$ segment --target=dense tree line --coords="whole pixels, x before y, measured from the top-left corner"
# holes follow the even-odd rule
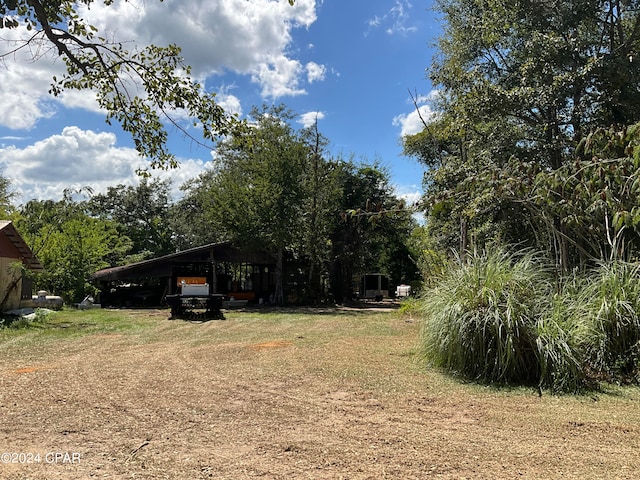
[[[438,89],[435,102],[436,117],[426,120],[423,132],[405,138],[405,152],[416,157],[427,167],[425,206],[431,238],[440,249],[482,247],[489,242],[516,243],[547,251],[562,271],[621,255],[632,258],[640,248],[638,198],[638,129],[635,125],[640,119],[640,13],[638,1],[579,0],[538,2],[520,1],[440,0],[437,4],[446,25],[429,75]]]
[[[37,0],[0,0],[0,28],[27,31],[30,35],[12,42],[7,52],[0,52],[0,59],[18,52],[54,51],[66,67],[60,78],[53,77],[50,92],[54,97],[68,90],[92,90],[109,123],[115,120],[131,136],[138,152],[156,168],[176,167],[176,160],[167,147],[167,123],[197,142],[213,146],[221,137],[215,168],[184,186],[185,197],[175,204],[168,197],[168,185],[144,180],[137,187],[114,186],[103,194],[66,192],[62,201],[32,201],[16,209],[8,202],[0,203],[0,213],[11,216],[52,272],[47,280],[40,278],[41,286],[75,301],[90,290],[85,281],[89,270],[139,260],[210,241],[229,240],[242,244],[256,244],[276,255],[279,273],[285,256],[292,257],[307,266],[307,300],[319,301],[322,277],[330,277],[334,296],[340,300],[350,295],[352,273],[369,269],[391,272],[396,283],[416,277],[403,235],[413,227],[411,216],[391,193],[387,174],[376,165],[364,166],[348,160],[329,158],[326,153],[327,140],[314,128],[298,132],[289,125],[293,115],[281,107],[255,110],[246,122],[224,112],[214,97],[193,80],[177,45],[131,48],[101,31],[80,16],[80,6],[89,7],[100,0],[45,2]],[[195,139],[177,119],[185,115],[202,129],[202,135]],[[0,181],[0,193],[8,191],[4,178]],[[374,213],[388,210],[393,212],[382,218]],[[113,6],[112,0],[102,0],[104,6]],[[275,296],[281,298],[281,281]]]
[[[45,267],[46,272],[36,279],[38,287],[63,296],[67,301],[78,301],[94,291],[88,280],[91,273],[102,268],[130,263],[213,242],[230,241],[241,247],[259,248],[271,253],[276,260],[276,300],[282,302],[284,260],[299,266],[306,277],[302,301],[316,303],[326,299],[326,286],[330,285],[332,299],[341,302],[351,298],[353,277],[366,272],[379,271],[389,274],[393,283],[415,281],[419,276],[408,240],[410,233],[416,226],[409,210],[393,195],[387,172],[378,165],[331,157],[327,150],[328,140],[321,135],[316,125],[308,129],[296,130],[292,125],[296,115],[282,106],[256,108],[251,112],[249,128],[230,136],[219,144],[213,166],[181,187],[184,195],[176,202],[170,196],[170,182],[141,178],[136,186],[115,185],[102,194],[87,188],[77,191],[65,191],[61,200],[32,200],[18,207],[11,206],[10,186],[6,180],[0,185],[3,213],[13,219],[18,229]]]
[[[75,197],[85,192],[74,192],[66,189],[60,201],[46,200],[32,200],[17,208],[11,216],[19,232],[46,269],[44,273],[37,274],[35,280],[36,288],[46,290],[71,302],[78,302],[87,294],[95,293],[88,281],[92,272],[123,260],[131,248],[131,241],[127,236],[121,235],[115,222],[89,216],[87,201],[78,201]]]

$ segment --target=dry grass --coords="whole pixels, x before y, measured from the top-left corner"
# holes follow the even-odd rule
[[[0,463],[0,479],[104,478],[183,479],[307,478],[311,479],[534,478],[636,478],[640,467],[640,391],[629,387],[593,396],[540,396],[528,389],[500,390],[461,384],[422,366],[415,358],[419,324],[394,312],[324,310],[259,313],[230,312],[226,320],[197,323],[167,320],[167,311],[79,312],[61,314],[52,326],[0,334],[0,451],[41,454],[40,464]],[[80,464],[48,464],[43,461],[46,452],[80,453]]]

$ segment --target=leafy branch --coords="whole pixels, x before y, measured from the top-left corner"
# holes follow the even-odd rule
[[[97,28],[83,20],[77,12],[77,3],[70,0],[47,2],[43,0],[0,0],[0,28],[16,29],[22,25],[28,31],[36,31],[28,38],[18,41],[16,47],[0,55],[0,59],[4,59],[23,49],[35,44],[41,49],[49,46],[65,62],[66,72],[62,78],[54,77],[49,93],[57,97],[67,90],[89,90],[95,92],[99,106],[105,110],[107,123],[116,120],[132,137],[136,149],[140,155],[150,160],[152,168],[169,168],[178,165],[174,155],[169,152],[166,144],[168,135],[163,121],[169,123],[195,143],[206,146],[220,136],[227,135],[241,124],[236,116],[227,114],[215,99],[215,94],[204,92],[203,87],[191,79],[191,68],[185,64],[178,46],[161,47],[152,45],[128,51],[121,42],[113,42],[97,35]],[[181,124],[176,113],[183,110],[193,120],[193,127],[201,127],[203,140],[195,136],[189,129]],[[81,0],[81,4],[89,6],[97,0]],[[32,60],[36,60],[42,55],[33,51]],[[112,5],[113,0],[102,0],[106,6]]]

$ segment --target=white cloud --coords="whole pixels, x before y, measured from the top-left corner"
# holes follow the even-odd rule
[[[377,29],[383,27],[388,35],[413,33],[417,31],[417,27],[409,25],[409,23],[411,16],[408,11],[414,6],[407,0],[396,0],[393,6],[384,15],[380,16],[377,15],[367,21],[370,30]]]
[[[53,72],[61,71],[60,64],[55,64],[45,52],[39,52],[35,47],[19,49],[12,54],[6,55],[18,46],[21,38],[25,38],[28,33],[24,27],[11,30],[2,30],[2,41],[0,45],[0,55],[5,54],[0,65],[0,125],[14,129],[20,129],[27,130],[33,128],[38,119],[51,117],[55,112],[55,108],[50,98],[36,92],[42,92],[46,93],[50,87]],[[41,61],[33,63],[32,56],[41,56]]]
[[[17,203],[23,203],[33,199],[60,199],[65,188],[77,189],[88,185],[96,192],[106,192],[107,188],[116,184],[135,185],[139,180],[135,170],[147,167],[148,163],[142,159],[134,149],[116,146],[116,136],[111,133],[83,130],[76,126],[64,127],[61,133],[36,142],[21,149],[11,146],[0,149],[0,170],[10,180],[12,188],[18,194]],[[179,186],[185,181],[196,176],[204,170],[206,162],[195,159],[183,159],[179,168],[167,171],[153,171],[152,174],[162,179],[172,179],[174,196],[179,196]]]
[[[20,141],[28,139],[28,137],[16,136],[2,136],[4,137],[0,137],[0,140],[11,141]]]
[[[216,96],[216,101],[226,112],[234,114],[241,116],[243,112],[241,102],[238,97],[228,93],[226,88],[222,88]]]
[[[194,178],[205,171],[206,169],[211,167],[211,162],[206,162],[200,159],[178,159],[179,163],[179,167],[171,170],[157,171],[151,171],[152,175],[162,180],[172,180],[171,196],[175,200],[181,199],[184,193],[179,189],[186,181]]]
[[[92,2],[90,10],[85,6],[79,6],[79,15],[99,28],[100,35],[124,42],[125,48],[133,49],[150,44],[162,46],[174,43],[180,46],[186,63],[193,67],[192,74],[200,82],[209,77],[229,71],[248,76],[258,85],[264,97],[279,97],[306,93],[301,82],[305,80],[310,83],[324,79],[324,66],[311,62],[306,67],[290,55],[293,28],[309,28],[317,19],[317,10],[321,4],[314,0],[297,0],[292,8],[285,0],[168,0],[164,2],[137,0],[115,0],[110,7],[100,2]],[[62,77],[64,65],[44,42],[43,47],[35,45],[28,49],[23,49],[4,57],[0,69],[0,125],[15,129],[32,129],[39,119],[54,116],[57,104],[93,111],[99,110],[93,93],[70,91],[55,99],[48,94],[52,76]],[[5,55],[17,46],[12,41],[32,35],[23,28],[9,30],[3,29],[0,56]],[[239,108],[236,99],[229,96],[220,100]]]
[[[401,128],[400,136],[411,135],[421,132],[424,128],[423,121],[428,123],[436,118],[437,111],[433,109],[431,105],[437,102],[441,94],[440,90],[435,89],[424,95],[415,95],[407,101],[412,105],[412,112],[406,113],[395,116],[392,121],[393,125]],[[416,111],[416,104],[418,108]]]
[[[0,64],[0,125],[16,130],[29,130],[35,127],[37,120],[54,117],[59,104],[72,107],[80,106],[86,109],[98,111],[94,93],[71,91],[65,92],[59,97],[54,97],[48,93],[54,76],[62,78],[64,71],[64,64],[54,52],[51,46],[38,36],[25,45],[25,39],[31,38],[34,34],[23,27],[14,29],[3,29],[0,44],[0,56],[2,60]]]
[[[252,76],[252,80],[258,83],[262,86],[262,96],[267,97],[277,98],[284,96],[294,96],[307,93],[304,89],[299,88],[299,78],[303,71],[302,65],[296,60],[292,60],[281,54],[277,59],[273,59],[270,63],[263,63],[257,66]]]
[[[326,68],[324,65],[320,65],[314,62],[309,62],[306,66],[309,84],[317,81],[321,81],[325,79],[326,72]]]
[[[401,199],[405,200],[407,207],[416,209],[412,216],[420,225],[425,223],[424,213],[417,210],[418,204],[422,198],[423,193],[421,188],[415,185],[394,185],[394,196]]]
[[[422,194],[421,189],[414,185],[408,186],[396,185],[394,189],[394,195],[399,198],[405,200],[408,206],[412,206],[421,200]]]
[[[248,75],[261,86],[263,96],[296,95],[303,92],[298,86],[299,77],[304,72],[298,61],[289,57],[288,48],[292,41],[291,31],[295,28],[307,28],[317,20],[317,5],[315,0],[298,0],[293,7],[285,0],[189,0],[154,2],[116,0],[111,8],[97,3],[82,14],[103,31],[112,32],[120,39],[130,38],[142,44],[166,45],[173,43],[180,46],[187,64],[192,65],[194,77],[200,79],[229,70]]]
[[[367,23],[370,27],[375,28],[379,27],[382,22],[382,20],[380,17],[376,16],[373,18],[368,20]]]
[[[321,120],[325,118],[324,112],[318,111],[311,111],[300,115],[300,119],[299,119],[298,123],[302,124],[304,128],[308,128],[314,125],[317,120]]]
[[[92,112],[106,112],[100,108],[97,102],[96,94],[94,92],[90,91],[66,90],[60,94],[59,100],[66,108],[77,108]]]
[[[427,123],[435,114],[429,105],[422,105],[416,110],[414,109],[410,114],[401,114],[393,118],[392,125],[401,127],[401,136],[410,135],[418,133],[424,129],[423,118]]]

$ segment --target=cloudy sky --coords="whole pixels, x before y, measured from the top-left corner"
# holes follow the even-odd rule
[[[401,156],[400,135],[419,131],[421,125],[409,92],[426,100],[433,89],[424,75],[434,53],[432,47],[439,30],[430,0],[370,0],[358,2],[335,0],[297,0],[293,8],[284,0],[116,0],[110,8],[97,3],[80,14],[103,32],[121,41],[160,45],[179,44],[194,76],[229,110],[245,116],[254,105],[283,103],[299,114],[300,127],[318,117],[320,131],[330,140],[333,154],[368,161],[378,161],[389,170],[398,194],[413,199],[419,196],[423,169],[414,160]],[[0,29],[0,154],[0,173],[11,180],[19,204],[32,199],[59,199],[64,189],[90,186],[96,191],[104,191],[108,185],[137,183],[136,170],[145,166],[145,160],[138,157],[127,134],[106,123],[90,92],[72,92],[53,99],[48,93],[53,75],[62,73],[62,62],[35,51],[6,55],[15,45],[10,41],[25,31]],[[176,192],[183,182],[194,177],[210,164],[211,151],[196,145],[176,134],[169,144],[181,163],[177,170],[154,173],[162,178],[171,178]],[[425,104],[420,107],[427,116],[430,108]]]

